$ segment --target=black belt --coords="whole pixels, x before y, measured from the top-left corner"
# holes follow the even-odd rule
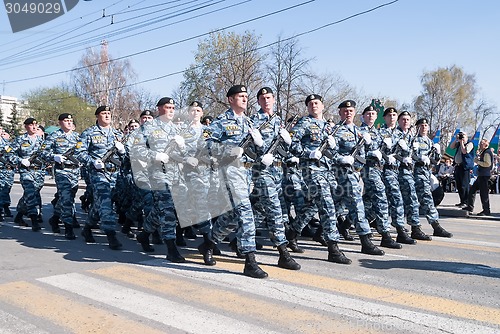
[[[57,170],[72,169],[76,169],[80,168],[79,166],[75,165],[56,165],[55,168]]]
[[[398,170],[398,166],[394,165],[384,165],[383,168],[383,170],[394,170],[394,171]]]
[[[424,167],[427,165],[423,162],[419,161],[415,163],[415,167]]]
[[[365,165],[365,166],[375,168],[379,168],[380,170],[381,166],[380,162],[371,160],[368,160]]]

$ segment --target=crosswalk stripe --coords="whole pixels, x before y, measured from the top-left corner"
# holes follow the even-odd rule
[[[500,310],[491,308],[468,304],[442,298],[411,293],[394,289],[389,289],[361,283],[336,279],[302,272],[292,272],[269,266],[262,266],[273,278],[265,281],[246,278],[238,278],[239,285],[234,285],[234,277],[216,272],[209,272],[198,270],[184,270],[180,267],[174,267],[166,266],[164,261],[156,259],[143,263],[152,266],[155,270],[199,279],[213,283],[217,282],[225,286],[229,286],[266,297],[274,297],[290,303],[300,303],[332,312],[349,311],[354,318],[367,314],[366,322],[379,321],[383,323],[397,324],[401,328],[406,329],[413,324],[418,324],[419,328],[411,328],[418,332],[429,333],[429,328],[436,328],[443,330],[454,328],[458,331],[472,333],[476,332],[480,333],[491,332],[490,324],[497,327],[500,322]],[[231,262],[219,261],[217,266],[219,270],[227,270],[239,272],[242,265]],[[432,315],[424,312],[437,312],[447,316]],[[187,267],[196,267],[196,264],[186,264]],[[344,297],[337,294],[346,294],[352,297]],[[451,319],[449,315],[463,319]],[[362,299],[371,299],[375,302],[366,301]],[[302,296],[299,300],[292,296]],[[412,309],[406,311],[401,306]],[[487,323],[482,326],[481,322]],[[296,286],[289,285],[290,282]],[[245,280],[244,284],[240,281]]]
[[[217,310],[221,313],[229,313],[241,319],[253,318],[266,323],[270,323],[290,331],[298,331],[302,333],[326,333],[332,330],[332,324],[335,323],[336,332],[367,333],[366,328],[355,328],[352,323],[345,322],[341,319],[333,319],[331,315],[326,316],[307,309],[298,309],[296,305],[274,300],[270,301],[262,298],[248,297],[238,292],[228,291],[229,286],[219,288],[211,286],[209,281],[201,281],[193,282],[185,277],[176,277],[161,275],[138,267],[121,265],[93,270],[92,273],[109,279],[160,292],[169,298],[181,296],[184,301],[194,302],[201,305],[206,309]]]
[[[4,311],[0,310],[0,334],[49,334],[49,332],[42,330],[38,328],[34,325]]]
[[[154,295],[99,279],[77,273],[70,273],[37,279],[40,281],[53,286],[99,302],[143,317],[177,329],[192,333],[262,333],[279,333],[262,327],[239,320],[237,321],[230,317],[162,298]],[[141,332],[136,329],[136,333]]]
[[[129,333],[134,334],[138,333],[159,334],[163,332],[136,322],[131,321],[126,318],[107,311],[97,307],[81,303],[60,295],[38,286],[27,282],[13,282],[0,285],[0,296],[2,300],[21,308],[26,311],[38,317],[44,318],[61,327],[69,329],[72,333],[108,333],[112,332],[121,333]],[[71,285],[77,283],[69,281],[67,283]]]

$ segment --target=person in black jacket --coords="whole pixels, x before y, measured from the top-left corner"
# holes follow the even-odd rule
[[[477,215],[480,216],[490,215],[489,190],[488,183],[491,176],[491,170],[493,166],[493,155],[492,151],[489,147],[489,140],[482,139],[479,145],[477,155],[474,161],[478,166],[478,174],[477,178],[470,189],[467,201],[467,206],[462,209],[472,212],[474,208],[475,196],[479,189],[483,210]]]
[[[454,175],[455,180],[460,199],[460,203],[455,205],[459,207],[464,207],[467,205],[467,201],[470,185],[470,172],[474,166],[473,162],[474,154],[473,150],[474,148],[474,144],[468,140],[467,134],[463,132],[459,132],[450,146],[452,149],[456,149],[456,153],[454,159],[455,166]]]

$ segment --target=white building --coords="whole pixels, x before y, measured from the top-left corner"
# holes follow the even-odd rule
[[[13,105],[16,105],[16,108],[19,116],[19,120],[24,118],[26,112],[23,107],[24,107],[25,103],[24,101],[20,101],[15,97],[0,95],[0,109],[3,117],[2,118],[2,122],[3,124],[7,124],[10,120],[11,119],[12,109]]]

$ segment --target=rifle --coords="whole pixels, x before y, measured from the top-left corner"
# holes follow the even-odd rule
[[[63,157],[68,160],[73,164],[77,166],[80,164],[78,160],[74,157],[75,149],[76,151],[76,146],[74,146],[66,151],[66,152],[62,154]]]
[[[239,143],[238,147],[243,148],[244,152],[250,159],[254,160],[257,158],[257,154],[249,149],[250,145],[253,141],[252,137],[250,133],[248,133],[244,139]],[[269,124],[276,115],[276,113],[274,113],[267,121],[261,124],[258,128],[259,132],[261,130]]]
[[[277,151],[281,156],[285,158],[286,157],[286,153],[287,152],[282,149],[280,151],[281,145],[282,141],[283,143],[283,139],[278,133],[278,136],[274,138],[270,145],[266,151],[265,154],[270,154],[274,155]],[[288,121],[284,129],[289,132],[299,117],[298,115],[295,115],[292,120]]]
[[[364,159],[359,156],[358,155],[361,149],[364,145],[366,142],[365,138],[363,136],[356,145],[350,155],[361,163],[364,164],[366,163],[366,159]],[[372,130],[375,125],[374,123],[368,130],[368,133]]]
[[[122,167],[121,166],[121,162],[120,160],[115,158],[114,156],[117,152],[117,148],[114,144],[103,156],[101,159],[104,164],[108,163],[106,162],[110,162],[113,164],[118,168]],[[130,133],[125,136],[123,136],[121,140],[118,141],[122,143],[126,143],[126,142],[131,134],[132,133]]]
[[[328,145],[328,137],[330,136],[326,136],[323,140],[319,147],[318,146],[318,151],[323,155],[330,159],[333,159],[333,157],[330,151],[328,149],[327,151]],[[347,118],[346,118],[339,124],[337,126],[334,131],[329,135],[334,136],[336,135],[336,134],[345,123]]]
[[[43,163],[40,157],[41,151],[42,150],[36,150],[28,159],[28,160],[30,163],[30,165],[36,165],[41,166]]]
[[[0,163],[4,165],[7,168],[11,168],[11,169],[15,167],[14,165],[4,157],[4,153],[6,153],[5,149],[0,152]]]

